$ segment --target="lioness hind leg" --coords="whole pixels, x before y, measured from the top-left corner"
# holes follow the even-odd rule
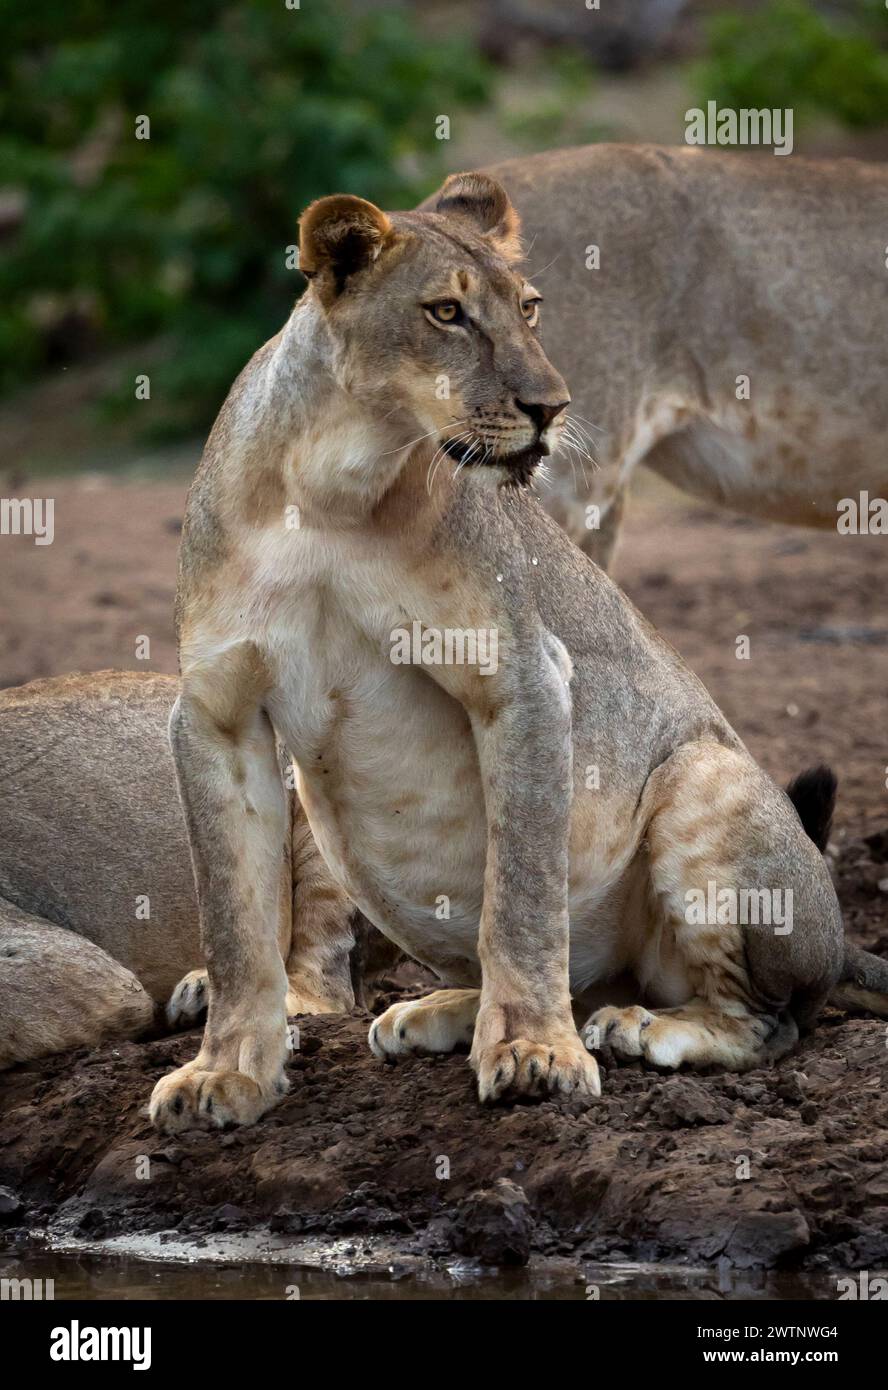
[[[418,1053],[447,1053],[462,1045],[471,1046],[480,999],[480,990],[446,988],[419,999],[404,1001],[394,1004],[375,1020],[370,1030],[368,1040],[374,1055],[382,1059]]]
[[[659,1066],[714,1065],[737,1071],[770,1061],[788,1052],[833,985],[841,965],[841,919],[828,873],[789,801],[742,751],[703,739],[678,749],[653,775],[646,790],[648,821],[646,841],[650,880],[648,920],[636,935],[634,969],[644,990],[656,1001],[675,1006],[652,1011],[640,1007],[597,1010],[586,1026],[587,1045],[606,1042],[625,1056],[642,1057]]]
[[[591,1051],[604,1044],[625,1057],[642,1057],[654,1065],[675,1069],[685,1063],[700,1066],[719,1066],[732,1071],[740,1071],[783,1055],[798,1040],[798,1031],[792,1019],[740,1010],[733,1014],[726,1012],[729,1001],[721,1005],[702,999],[694,999],[682,1007],[652,1012],[638,1005],[625,1008],[606,1007],[594,1013],[581,1032]]]
[[[179,982],[168,1000],[165,1011],[167,1020],[171,1028],[186,1029],[194,1026],[203,1019],[207,1011],[209,996],[208,971],[204,968],[189,971]]]
[[[134,1038],[149,1029],[154,1021],[154,1003],[135,976],[102,949],[81,936],[0,900],[0,1069],[51,1054],[99,1044],[110,1039]]]
[[[292,835],[292,866],[293,888],[292,937],[286,960],[288,986],[286,1007],[288,1015],[348,1012],[356,1005],[351,956],[355,943],[355,922],[357,910],[331,875],[316,845],[302,808],[297,802]]]

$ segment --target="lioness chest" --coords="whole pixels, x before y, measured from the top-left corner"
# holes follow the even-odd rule
[[[370,920],[406,950],[457,978],[475,979],[477,930],[482,898],[486,840],[483,797],[473,736],[466,711],[437,685],[424,667],[392,659],[401,632],[410,631],[411,621],[399,600],[405,586],[391,557],[353,537],[338,537],[306,530],[282,540],[266,537],[251,559],[250,608],[252,631],[275,675],[275,689],[266,704],[274,726],[297,767],[297,788],[317,843],[335,876]]]
[[[412,616],[401,604],[406,582],[392,558],[352,540],[303,532],[285,543],[266,541],[253,557],[249,598],[244,607],[249,631],[275,675],[274,689],[265,703],[276,730],[297,766],[297,789],[318,846],[337,879],[369,919],[400,946],[454,983],[478,982],[477,940],[483,893],[487,835],[483,790],[472,726],[464,707],[441,687],[411,641]],[[612,862],[598,862],[593,846],[581,845],[571,880],[572,951],[577,946],[585,976],[606,972],[613,964],[619,885]]]

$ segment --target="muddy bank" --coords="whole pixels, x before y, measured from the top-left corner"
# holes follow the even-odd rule
[[[297,1240],[334,1237],[345,1252],[373,1236],[413,1268],[416,1256],[444,1260],[459,1256],[520,1267],[531,1255],[592,1260],[663,1261],[825,1271],[888,1263],[888,1052],[885,1023],[828,1011],[816,1033],[779,1066],[743,1074],[667,1075],[603,1055],[603,1097],[587,1109],[570,1100],[483,1110],[477,1102],[465,1057],[411,1058],[393,1066],[375,1061],[365,1044],[369,1013],[301,1020],[288,1097],[254,1129],[165,1139],[153,1133],[142,1112],[154,1081],[197,1051],[197,1032],[49,1059],[5,1074],[0,1090],[0,1209],[4,1243],[15,1245],[38,1227],[86,1241],[149,1231],[206,1243],[257,1230]],[[848,844],[838,861],[837,879],[858,940],[885,950],[884,893],[877,885],[888,873],[888,837]]]

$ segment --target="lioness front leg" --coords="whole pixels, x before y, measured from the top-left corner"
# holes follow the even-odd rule
[[[228,649],[213,668],[184,673],[182,693],[170,719],[171,740],[191,844],[210,989],[208,1015],[201,1051],[195,1060],[162,1079],[155,1088],[149,1109],[155,1126],[172,1133],[189,1127],[252,1123],[287,1090],[283,1067],[286,1054],[286,975],[279,949],[279,915],[285,900],[282,872],[285,864],[287,810],[271,725],[261,705],[261,663],[253,644],[245,642]]]
[[[512,659],[521,672],[512,699],[498,690],[494,717],[473,719],[485,794],[488,834],[484,895],[479,936],[482,990],[470,1061],[477,1076],[481,1100],[494,1101],[507,1095],[553,1093],[600,1095],[598,1068],[579,1037],[572,1017],[568,970],[569,938],[567,890],[569,817],[572,791],[571,705],[567,682],[568,661],[549,651],[554,641],[544,634],[532,652],[515,653]]]
[[[317,848],[298,800],[294,807],[290,872],[292,879],[292,932],[285,958],[287,981],[286,1011],[288,1016],[348,1012],[355,1004],[351,956],[355,941],[354,926],[357,910],[331,876]],[[209,1001],[208,971],[202,968],[189,971],[176,986],[166,1006],[167,1022],[174,1028],[194,1027],[206,1013]]]

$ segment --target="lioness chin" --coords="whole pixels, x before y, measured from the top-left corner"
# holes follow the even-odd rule
[[[379,1056],[468,1044],[482,1100],[551,1093],[596,1096],[599,1068],[573,1023],[572,996],[628,973],[652,1007],[604,1007],[591,1018],[591,1039],[665,1067],[714,1064],[738,1070],[787,1051],[843,973],[842,917],[825,864],[787,797],[758,768],[699,682],[608,579],[544,513],[527,484],[540,460],[557,447],[570,397],[538,341],[539,294],[519,271],[516,215],[500,185],[480,176],[454,176],[429,212],[388,214],[356,197],[336,196],[311,205],[301,221],[300,256],[311,286],[281,333],[257,354],[235,385],[212,433],[186,509],[177,604],[182,682],[170,732],[193,856],[212,997],[199,1056],[158,1083],[150,1100],[153,1122],[165,1129],[253,1122],[286,1090],[285,976],[278,949],[279,865],[287,827],[275,738],[294,755],[300,798],[319,848],[338,883],[378,928],[452,987],[415,1003],[397,1005],[374,1023],[369,1042]],[[714,892],[783,895],[771,926],[688,910]],[[445,656],[449,633],[495,634],[496,660],[483,665]],[[421,654],[403,659],[403,633],[419,633]]]

